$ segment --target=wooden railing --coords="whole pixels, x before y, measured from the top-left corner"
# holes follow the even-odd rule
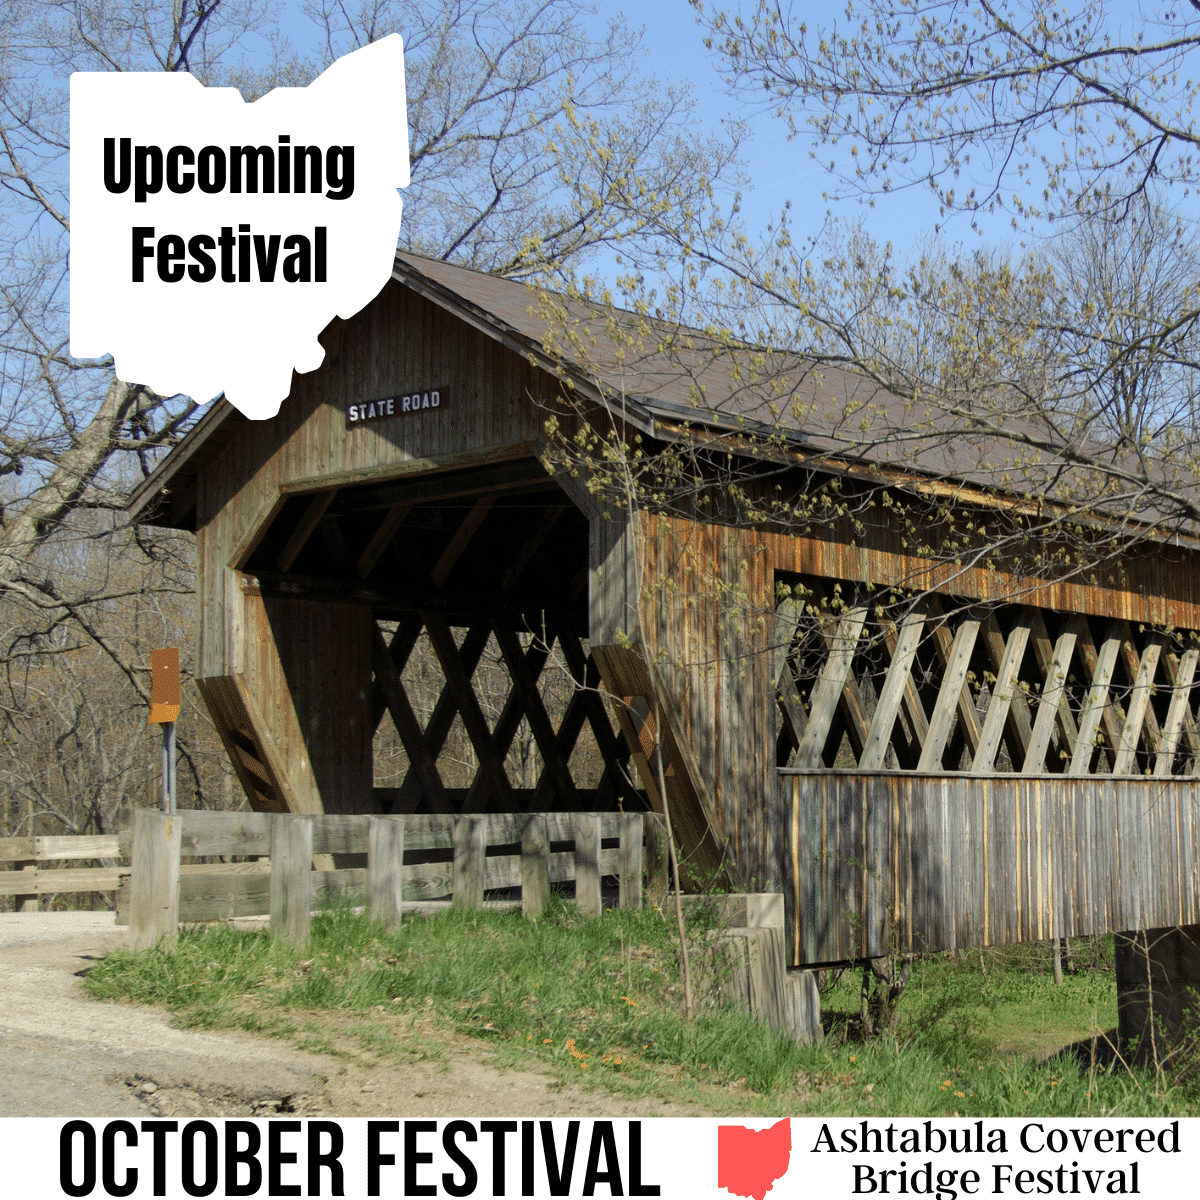
[[[18,910],[36,909],[38,898],[47,894],[114,891],[119,887],[121,876],[128,873],[128,868],[119,866],[48,868],[39,864],[117,858],[122,855],[117,834],[44,836],[0,839],[0,863],[8,864],[15,869],[0,872],[0,896],[13,896]]]
[[[602,905],[601,878],[617,876],[620,906],[641,906],[643,814],[560,813],[433,816],[302,815],[189,811],[172,816],[140,809],[134,819],[129,914],[133,946],[145,946],[175,934],[178,923],[269,914],[272,932],[295,942],[306,940],[312,910],[324,897],[362,896],[372,917],[392,924],[403,912],[447,905],[481,906],[486,891],[521,888],[521,899],[507,902],[534,915],[549,901],[550,883],[575,879],[576,902],[584,912],[599,914]],[[233,864],[181,864],[187,856],[252,856],[261,861]],[[333,866],[337,856],[366,856],[366,866]]]

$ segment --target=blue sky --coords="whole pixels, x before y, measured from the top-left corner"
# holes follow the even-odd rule
[[[795,234],[815,233],[830,207],[823,194],[837,189],[839,181],[825,169],[834,151],[828,146],[817,149],[821,164],[812,158],[813,146],[803,139],[788,141],[785,122],[767,112],[751,112],[723,86],[719,59],[703,47],[703,35],[688,0],[641,0],[636,4],[613,0],[599,0],[601,13],[623,11],[632,27],[643,26],[653,72],[676,81],[691,80],[709,127],[718,129],[723,116],[741,116],[750,122],[755,136],[745,149],[753,189],[745,197],[744,209],[750,229],[762,228],[791,199]],[[938,232],[948,248],[1030,244],[1038,236],[1058,236],[1057,226],[1017,234],[1010,213],[978,214],[976,230],[962,213],[943,218],[929,189],[912,186],[869,204],[847,200],[838,201],[833,210],[841,221],[862,220],[876,240],[893,243],[900,256],[922,235]],[[1151,42],[1166,38],[1191,11],[1186,4],[1143,8],[1138,0],[1100,0],[1107,28],[1115,42],[1136,43],[1143,35]],[[844,20],[845,0],[790,0],[795,20],[805,20],[811,29]],[[752,13],[758,0],[705,0],[707,10]],[[1033,149],[1043,144],[1053,152],[1064,134],[1043,132],[1034,136]],[[1162,81],[1164,98],[1175,83]]]
[[[644,0],[636,5],[604,0],[599,15],[624,11],[631,27],[644,27],[649,70],[675,82],[691,82],[706,125],[716,131],[725,117],[739,117],[749,121],[754,135],[745,148],[752,188],[745,194],[743,207],[749,228],[757,230],[776,217],[789,199],[796,233],[816,232],[830,206],[823,196],[838,183],[811,155],[812,146],[799,139],[788,141],[785,122],[767,113],[751,111],[724,87],[718,58],[703,47],[703,35],[688,0]],[[940,224],[938,206],[929,192],[914,188],[877,200],[873,205],[843,200],[832,209],[841,220],[862,219],[875,238],[893,243],[899,251]],[[978,244],[979,238],[960,216],[943,225],[943,234],[950,243]],[[1005,216],[982,226],[993,241],[1012,240],[1011,226]],[[833,18],[835,10],[820,0],[810,0],[813,22]],[[820,155],[826,164],[832,152],[827,147]],[[737,8],[736,1],[720,7]]]

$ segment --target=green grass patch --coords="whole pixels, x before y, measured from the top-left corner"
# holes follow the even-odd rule
[[[829,1032],[824,1044],[805,1047],[715,1003],[713,981],[700,983],[700,1013],[685,1022],[673,925],[656,910],[616,910],[592,920],[561,904],[536,922],[508,913],[455,910],[406,922],[386,932],[344,908],[314,919],[310,944],[300,952],[262,934],[240,933],[221,926],[183,932],[171,949],[112,953],[89,972],[84,987],[97,999],[163,1005],[187,1025],[239,1027],[286,1036],[315,1049],[335,1049],[321,1013],[344,1013],[354,1047],[382,1061],[440,1060],[445,1051],[410,1031],[432,1024],[487,1041],[505,1061],[530,1066],[533,1059],[569,1078],[628,1094],[650,1094],[722,1113],[879,1116],[1164,1115],[1200,1113],[1197,1095],[1151,1074],[1081,1069],[1073,1059],[1044,1060],[1045,1052],[1115,1024],[1115,978],[1101,961],[1056,986],[1037,958],[1021,950],[955,959],[935,955],[914,965],[897,1041],[865,1044],[855,1038],[859,978],[848,974],[822,998]],[[692,918],[691,936],[700,958],[712,915],[701,911]]]
[[[1033,945],[970,951],[963,960],[951,955],[931,955],[914,963],[912,977],[901,1006],[901,1039],[936,1052],[942,1060],[953,1062],[995,1057],[998,1052],[1042,1058],[1069,1044],[1115,1029],[1117,1023],[1116,982],[1112,966],[1112,947],[1110,938],[1086,943],[1089,954],[1080,960],[1075,973],[1067,973],[1061,986],[1054,982],[1049,947]],[[860,976],[849,971],[823,996],[823,1010],[835,1024],[852,1030],[859,1008]]]

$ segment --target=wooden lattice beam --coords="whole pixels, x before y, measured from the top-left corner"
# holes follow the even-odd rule
[[[544,764],[545,773],[549,776],[561,799],[568,808],[574,808],[578,801],[575,787],[567,763],[567,757],[559,746],[558,739],[535,682],[526,669],[525,655],[515,632],[497,621],[492,628],[516,694],[520,696],[525,716]]]
[[[1077,729],[1066,686],[1075,644],[1079,635],[1080,615],[1070,618],[1058,640],[1052,642],[1041,611],[1030,608],[1031,634],[1030,641],[1042,679],[1042,701],[1051,693],[1054,702],[1045,719],[1048,723],[1045,744],[1039,748],[1036,744],[1039,736],[1036,726],[1024,762],[1043,764],[1052,737],[1056,731],[1064,749],[1068,763],[1077,743]],[[1022,767],[1025,773],[1042,771],[1043,765]],[[1041,718],[1044,704],[1039,702],[1037,717]]]
[[[832,647],[812,693],[808,721],[795,755],[794,765],[803,768],[814,768],[820,765],[823,753],[847,680],[867,616],[867,605],[858,605],[847,611],[839,620]]]
[[[393,666],[397,677],[401,676],[423,628],[422,621],[416,613],[405,615],[399,623],[387,648],[387,654]],[[388,710],[387,700],[383,681],[376,670],[373,684],[372,705],[372,729],[377,730],[384,715]]]
[[[1031,740],[1022,768],[1023,774],[1038,774],[1047,770],[1046,757],[1056,726],[1062,736],[1065,729],[1071,730],[1066,739],[1066,754],[1073,754],[1077,740],[1077,731],[1067,696],[1067,683],[1078,634],[1078,630],[1069,623],[1055,643],[1047,666]],[[1034,638],[1040,641],[1035,619]],[[1069,719],[1064,718],[1064,708]],[[1084,618],[1075,618],[1076,623]]]
[[[695,876],[703,877],[710,874],[724,886],[733,886],[736,877],[727,856],[727,849],[707,782],[669,706],[661,712],[661,740],[664,750],[664,778],[669,796],[671,824],[679,851],[680,866]],[[607,691],[615,696],[649,699],[663,696],[665,689],[652,664],[646,662],[637,648],[593,645],[592,652]],[[639,748],[636,739],[629,748],[636,754]]]
[[[1135,688],[1141,669],[1141,658],[1130,622],[1122,621],[1120,625],[1122,632],[1120,655],[1122,664],[1131,686]],[[1158,743],[1160,731],[1156,715],[1152,706],[1147,705],[1144,711],[1144,732],[1148,744],[1151,748]],[[1122,738],[1128,722],[1128,715],[1122,729]],[[1157,665],[1157,658],[1161,650],[1156,653],[1155,667]],[[1147,644],[1155,644],[1152,638]]]
[[[782,717],[777,744],[777,761],[779,765],[789,765],[808,725],[809,717],[803,706],[799,692],[799,677],[805,670],[801,645],[789,644],[786,649],[776,683],[776,698]],[[869,726],[869,721],[858,683],[851,668],[846,674],[838,701],[838,709],[826,735],[823,759],[835,758],[844,733],[849,739],[856,761],[861,754]],[[817,621],[816,635],[826,654],[830,654],[837,639],[837,621],[827,613]],[[793,622],[792,635],[803,634],[804,630],[798,620]],[[819,598],[820,592],[814,588],[815,595]]]
[[[928,614],[925,601],[909,613],[899,627],[891,620],[883,623],[883,642],[894,664],[903,629],[911,622],[915,623],[919,612],[922,622],[917,630],[908,669],[903,675],[903,685],[900,692],[900,704],[912,733],[911,742],[905,743],[897,734],[892,738],[898,753],[907,748],[907,767],[915,767],[928,732],[928,720],[914,671],[917,661],[917,654],[924,638],[924,619]],[[884,684],[893,672],[890,666]]]
[[[620,730],[630,748],[630,758],[638,775],[639,781],[653,811],[662,814],[664,809],[656,775],[651,760],[653,740],[651,730],[645,723],[648,706],[644,698],[626,695],[613,698],[613,706]],[[635,705],[640,701],[640,711],[635,711]]]
[[[1163,777],[1171,775],[1177,751],[1186,730],[1191,729],[1193,741],[1195,737],[1195,725],[1191,718],[1189,699],[1197,665],[1200,660],[1200,650],[1193,647],[1185,651],[1181,659],[1172,654],[1165,655],[1166,673],[1172,689],[1168,710],[1156,749],[1154,776]]]
[[[454,650],[449,627],[436,615],[428,632],[445,679],[441,697],[418,743],[412,725],[401,739],[410,755],[410,768],[400,789],[387,789],[393,796],[391,812],[414,812],[424,801],[437,811],[483,811],[494,798],[498,807],[539,811],[552,805],[569,809],[583,804],[612,803],[620,796],[630,810],[640,810],[644,803],[627,781],[623,768],[629,751],[614,734],[599,691],[600,679],[577,637],[559,632],[557,639],[577,683],[557,731],[537,689],[537,681],[551,653],[555,635],[535,640],[523,651],[514,626],[481,624],[468,629],[461,648]],[[469,789],[443,789],[441,797],[431,798],[424,787],[456,716],[461,716],[463,696],[475,699],[475,713],[464,718],[464,727],[481,764]],[[471,680],[488,639],[494,632],[511,682],[509,694],[494,729],[489,732]],[[508,790],[496,797],[495,779],[523,719],[529,719],[543,766],[536,788]],[[570,774],[569,759],[584,724],[590,724],[606,768],[600,789],[580,791]],[[399,672],[384,669],[384,681],[397,690],[391,696],[405,721]],[[410,752],[410,742],[420,748],[417,756]]]
[[[337,494],[338,489],[332,488],[316,494],[310,501],[297,526],[286,543],[277,560],[278,570],[285,572],[289,571],[320,522]]]
[[[498,801],[502,811],[514,811],[514,802],[502,755],[498,751],[465,667],[446,620],[440,613],[425,611],[422,615],[430,641],[455,700],[463,726],[479,761],[479,769],[488,779],[490,797]]]
[[[577,702],[591,728],[603,761],[606,765],[605,776],[611,780],[612,787],[630,811],[640,811],[642,803],[624,768],[630,760],[631,751],[627,740],[614,734],[607,706],[601,696],[601,676],[593,659],[585,654],[580,637],[565,631],[558,631],[558,643],[577,686],[560,725],[560,739],[571,713],[571,704]]]
[[[862,770],[879,770],[883,768],[886,754],[902,704],[906,704],[911,719],[919,716],[923,729],[913,720],[918,739],[923,743],[929,731],[923,708],[912,679],[912,669],[923,632],[926,614],[922,608],[914,606],[905,616],[894,636],[887,638],[892,658],[880,691],[859,764]]]
[[[851,669],[846,675],[839,698],[837,718],[826,741],[827,753],[831,753],[835,761],[843,734],[848,738],[856,761],[860,759],[866,743],[870,722],[859,684],[855,677],[852,660]],[[822,641],[831,652],[835,635],[831,622],[823,622],[818,629]]]
[[[1010,759],[1015,764],[1023,762],[1032,736],[1032,726],[1025,694],[1019,676],[1031,633],[1031,610],[1019,609],[1008,638],[1004,637],[994,613],[988,613],[981,629],[987,655],[995,675],[991,698],[981,733],[981,739],[972,768],[974,773],[992,773],[1002,738],[1007,742]]]
[[[497,495],[489,494],[478,498],[461,523],[436,563],[431,573],[431,580],[435,586],[440,588],[446,580],[497,499]]]
[[[1151,750],[1162,740],[1154,718],[1151,701],[1155,677],[1166,639],[1160,634],[1151,632],[1140,656],[1130,696],[1118,751],[1113,767],[1113,775],[1134,773],[1139,745],[1144,735]]]
[[[972,754],[979,744],[979,730],[973,702],[966,680],[982,620],[976,617],[968,617],[962,621],[954,635],[948,651],[939,649],[939,656],[945,665],[942,681],[934,707],[918,767],[922,771],[941,770],[943,757],[950,734],[956,720],[971,728],[967,740]],[[949,633],[942,624],[934,634]]]
[[[387,707],[412,766],[416,771],[426,794],[434,806],[434,811],[450,812],[449,800],[434,757],[426,744],[423,731],[412,709],[398,671],[378,626],[373,624],[373,652],[372,661],[376,681],[381,687]]]
[[[776,751],[776,761],[779,766],[789,765],[793,753],[799,746],[801,737],[807,725],[807,718],[797,690],[797,682],[793,675],[790,663],[785,661],[779,673],[776,685],[776,699],[781,718]]]
[[[424,730],[424,742],[435,760],[440,755],[458,712],[453,690],[445,683]],[[470,674],[474,672],[485,650],[491,632],[487,623],[470,627],[459,651],[466,671]],[[415,811],[420,802],[421,792],[421,779],[410,764],[392,812],[406,813]]]
[[[1076,745],[1068,773],[1072,775],[1086,775],[1090,773],[1093,756],[1102,734],[1110,762],[1114,761],[1119,743],[1122,720],[1120,710],[1112,700],[1111,688],[1114,671],[1119,657],[1122,632],[1118,624],[1110,623],[1105,637],[1098,650],[1085,621],[1080,631],[1076,647],[1076,653],[1090,682],[1089,689],[1081,710]]]
[[[356,566],[356,571],[359,578],[366,581],[379,559],[395,537],[405,518],[414,506],[410,503],[400,503],[392,506],[387,512],[359,557]]]
[[[1126,620],[1109,621],[1098,646],[1085,616],[1066,614],[1051,638],[1047,614],[1029,606],[1009,608],[1009,634],[1002,632],[997,611],[966,607],[948,614],[942,597],[930,596],[899,625],[873,625],[868,613],[852,642],[846,642],[848,611],[838,621],[816,613],[809,624],[793,616],[781,645],[775,692],[780,718],[775,746],[777,763],[809,769],[832,767],[843,735],[848,736],[862,770],[884,770],[888,763],[924,773],[956,769],[965,751],[971,774],[994,774],[1001,745],[1006,745],[1012,768],[1025,774],[1062,771],[1078,778],[1107,770],[1122,775],[1145,767],[1161,778],[1182,772],[1200,777],[1200,725],[1194,694],[1200,682],[1200,646],[1172,653],[1170,634],[1153,630],[1135,632]],[[971,671],[994,671],[985,709],[978,712],[969,678]],[[877,664],[879,645],[890,653],[886,669]],[[813,679],[807,705],[802,681]],[[874,703],[860,688],[875,687]]]
[[[492,733],[493,742],[499,755],[506,756],[517,733],[524,714],[522,699],[516,688],[511,688]],[[551,654],[552,648],[551,640],[535,639],[525,653],[526,671],[535,684]],[[463,812],[477,811],[479,806],[485,803],[489,784],[488,779],[482,772],[478,772],[467,793],[461,806]],[[533,790],[528,803],[532,804]]]
[[[977,752],[981,735],[981,723],[976,709],[975,698],[967,681],[972,664],[981,657],[982,644],[978,638],[986,614],[970,608],[964,615],[964,622],[976,622],[974,633],[971,637],[971,650],[962,666],[962,684],[956,698],[958,734],[971,757]],[[956,635],[952,634],[944,620],[938,620],[933,632],[934,647],[944,673],[951,674]],[[944,611],[940,597],[933,595],[927,601],[931,616],[942,616]],[[958,667],[954,666],[953,672],[958,674]]]
[[[803,601],[789,597],[779,604],[775,614],[775,633],[778,649],[778,668],[776,672],[775,695],[781,718],[776,743],[776,761],[778,766],[787,766],[807,723],[807,716],[798,694],[797,657],[800,651],[797,641],[802,632]]]

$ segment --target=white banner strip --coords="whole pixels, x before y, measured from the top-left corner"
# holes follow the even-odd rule
[[[947,1200],[968,1196],[1187,1195],[1200,1175],[1200,1119],[1015,1119],[543,1120],[501,1119],[419,1120],[279,1120],[89,1120],[11,1119],[0,1124],[10,1193],[24,1197],[611,1197],[784,1197],[927,1196]]]

